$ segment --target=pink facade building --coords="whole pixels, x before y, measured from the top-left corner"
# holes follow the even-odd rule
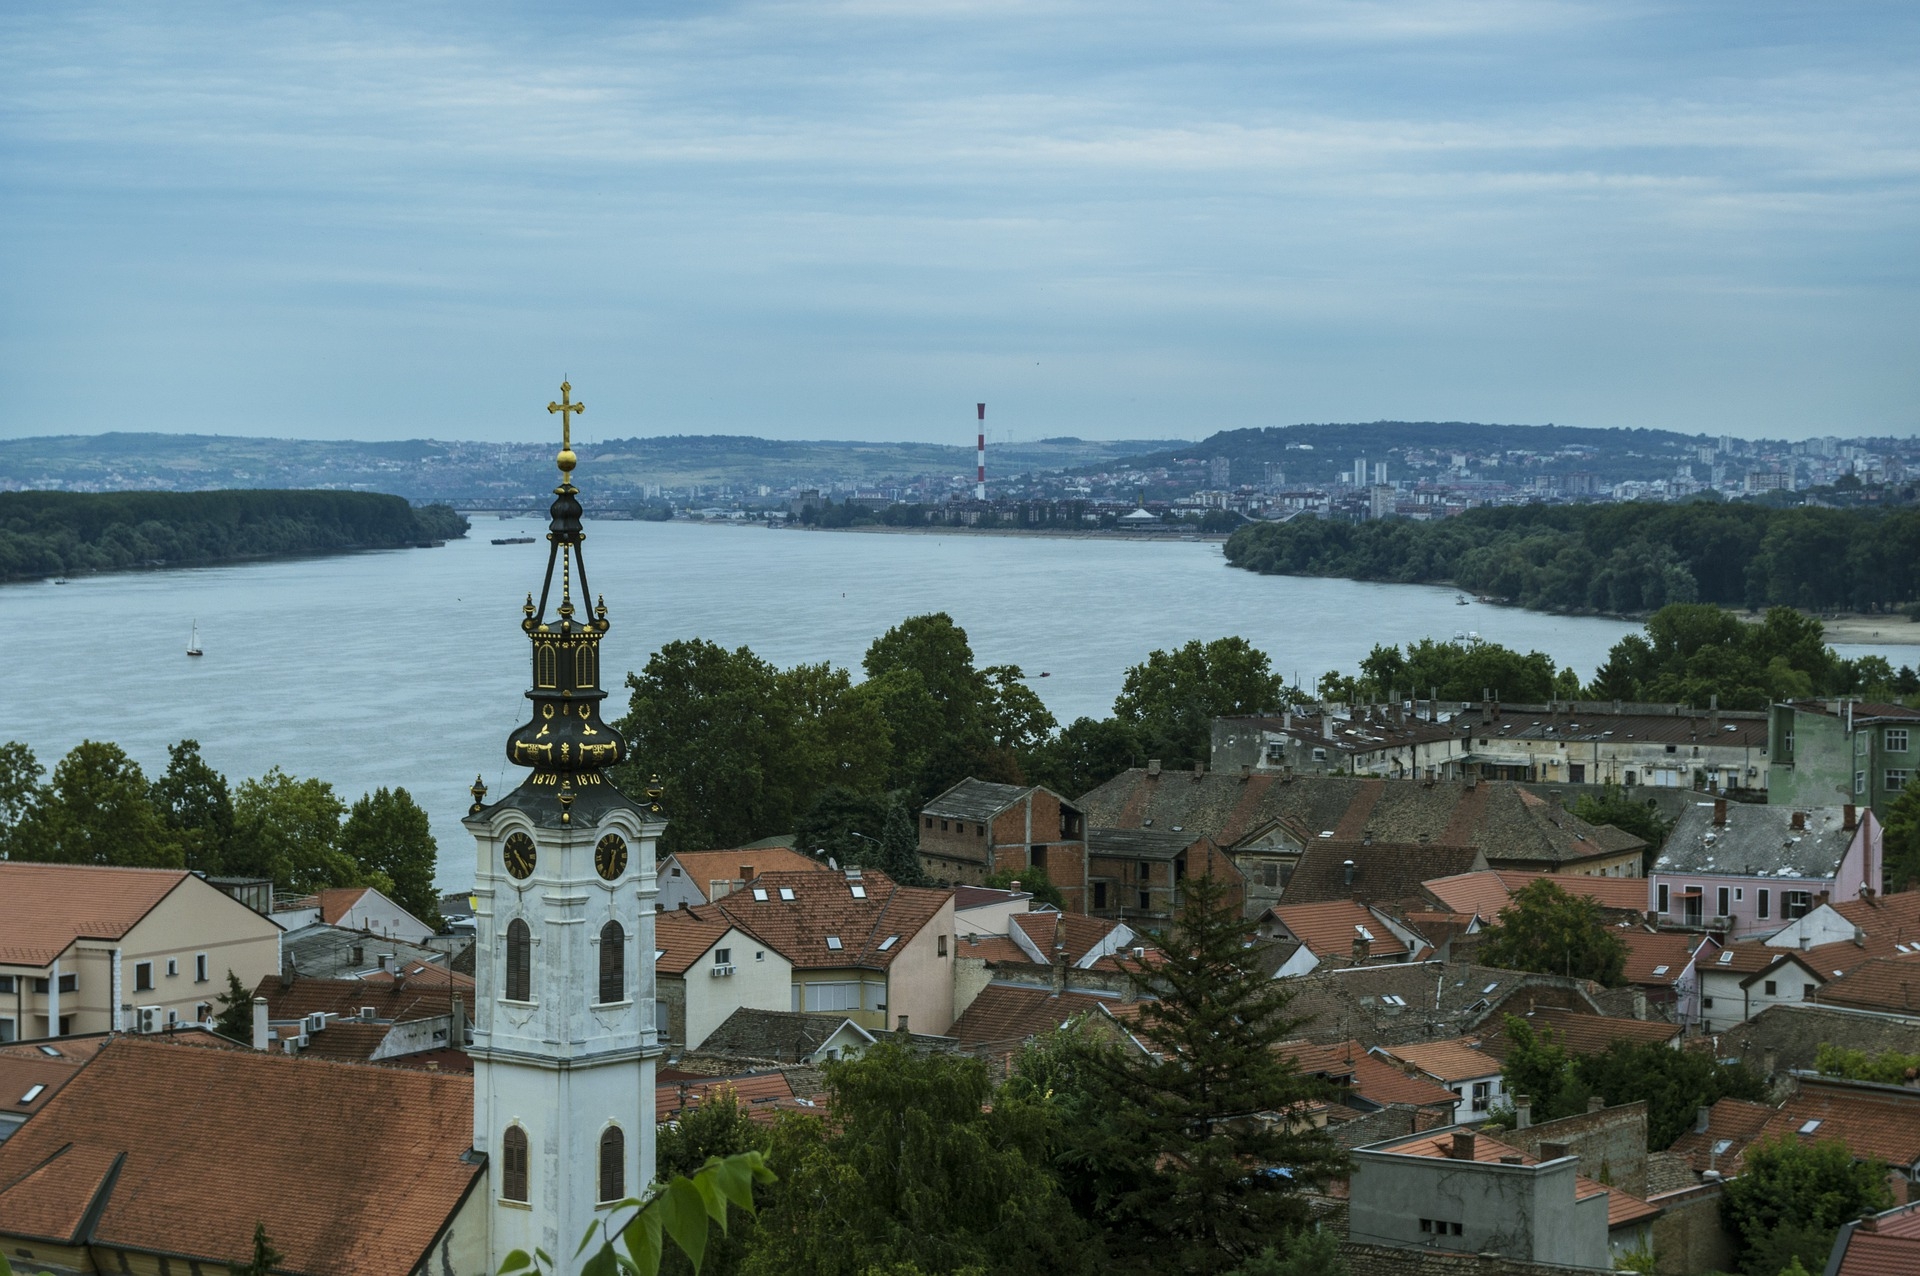
[[[1785,806],[1762,806],[1715,799],[1690,806],[1675,825],[1648,878],[1650,915],[1659,926],[1710,929],[1735,939],[1770,934],[1827,902],[1840,903],[1882,892],[1882,828],[1868,808],[1849,805],[1798,810]]]

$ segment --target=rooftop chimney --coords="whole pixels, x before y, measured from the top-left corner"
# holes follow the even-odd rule
[[[1795,831],[1804,831],[1806,824],[1806,813],[1797,810],[1792,812],[1791,817],[1791,828]]]
[[[1148,759],[1146,771],[1148,775],[1157,777],[1161,774],[1162,764],[1160,759],[1156,758]]]
[[[1598,1112],[1602,1110],[1606,1107],[1606,1102],[1603,1096],[1596,1095],[1588,1097],[1587,1110],[1590,1113]]]
[[[1569,1156],[1569,1146],[1566,1142],[1556,1141],[1546,1141],[1539,1144],[1538,1159],[1543,1162],[1561,1159]]]
[[[1526,1129],[1531,1126],[1531,1097],[1527,1095],[1516,1095],[1513,1102],[1516,1130]]]
[[[1344,884],[1349,887],[1353,886],[1356,875],[1356,866],[1354,860],[1348,859],[1344,861]]]
[[[449,1045],[455,1049],[464,1049],[467,1041],[466,1032],[466,1011],[463,995],[454,993],[451,1003],[451,1031],[449,1035]]]
[[[1857,809],[1854,804],[1848,803],[1843,808],[1843,830],[1851,831],[1856,828]]]
[[[1197,782],[1205,773],[1207,768],[1205,763],[1197,760],[1193,765],[1193,777]]]
[[[1475,1160],[1475,1149],[1476,1137],[1474,1132],[1462,1130],[1453,1132],[1450,1159],[1469,1161]]]
[[[264,998],[255,997],[252,1001],[252,1022],[251,1043],[253,1050],[264,1051],[268,1049],[270,1038],[268,1004]]]
[[[1355,936],[1352,947],[1352,960],[1356,966],[1364,964],[1370,957],[1370,942],[1363,937]]]
[[[1727,800],[1723,798],[1716,798],[1713,807],[1713,823],[1715,827],[1724,827],[1727,823]]]
[[[909,1016],[901,1013],[898,1017],[898,1031],[904,1033],[909,1032]]]
[[[1694,1132],[1704,1134],[1709,1131],[1711,1109],[1710,1105],[1699,1105],[1696,1110],[1696,1116],[1694,1126]]]

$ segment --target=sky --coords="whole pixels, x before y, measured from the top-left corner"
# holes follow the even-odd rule
[[[562,375],[585,401],[588,438],[685,433],[970,442],[978,400],[996,437],[1166,438],[1304,421],[1467,420],[1645,427],[1765,437],[1916,433],[1920,418],[1920,6],[1897,3],[1278,2],[1265,4],[898,1],[503,5],[7,4],[0,27],[0,437],[135,430],[339,438],[544,439]]]

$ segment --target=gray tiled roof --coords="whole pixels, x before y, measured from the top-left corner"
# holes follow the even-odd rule
[[[1725,826],[1713,825],[1714,802],[1692,804],[1677,820],[1652,871],[1659,873],[1685,872],[1821,878],[1833,875],[1856,833],[1843,827],[1844,813],[1841,807],[1819,807],[1804,812],[1806,828],[1797,831],[1791,826],[1795,812],[1791,807],[1727,802]]]
[[[938,817],[959,818],[984,822],[1031,791],[1031,787],[1004,784],[968,778],[928,802],[923,809],[922,814]]]
[[[1090,828],[1087,833],[1087,849],[1089,856],[1108,856],[1133,859],[1171,860],[1200,840],[1199,835],[1171,831],[1109,828]]]
[[[797,1063],[815,1053],[851,1020],[846,1014],[781,1011],[743,1008],[735,1011],[703,1041],[700,1048],[702,1053]]]
[[[1276,821],[1292,826],[1311,838],[1325,833],[1342,840],[1479,847],[1494,865],[1548,869],[1605,854],[1640,849],[1641,840],[1610,826],[1593,826],[1513,783],[1498,781],[1469,784],[1357,777],[1173,772],[1157,774],[1134,768],[1088,793],[1078,803],[1091,827],[1182,831],[1190,840],[1205,836],[1228,848]]]
[[[1306,847],[1282,895],[1283,903],[1292,904],[1354,898],[1381,906],[1422,898],[1421,883],[1432,878],[1474,871],[1485,866],[1485,856],[1475,847],[1392,843],[1360,843],[1318,838]],[[1346,861],[1352,861],[1354,868],[1352,885],[1346,883]]]

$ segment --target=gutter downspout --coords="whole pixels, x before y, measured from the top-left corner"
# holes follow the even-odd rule
[[[60,1005],[59,1001],[60,961],[57,955],[51,966],[47,1005],[48,1023],[47,1036],[50,1039],[59,1037]]]
[[[111,1029],[115,1034],[124,1031],[122,1002],[123,988],[122,949],[117,946],[110,951],[110,1017]]]

